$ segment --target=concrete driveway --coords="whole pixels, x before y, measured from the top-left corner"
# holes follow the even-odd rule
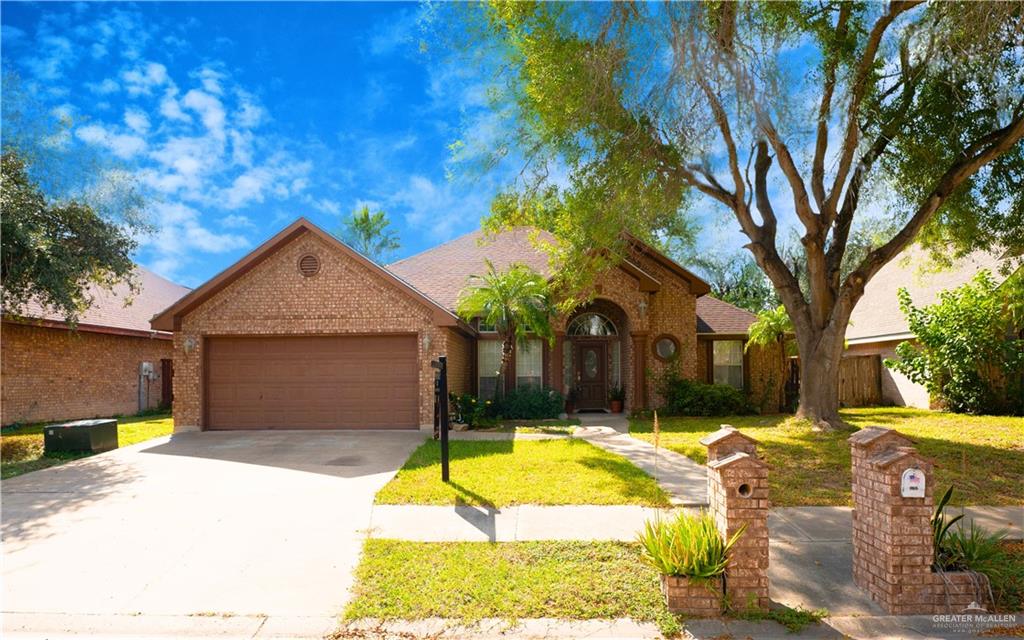
[[[156,440],[2,482],[3,633],[48,637],[64,634],[283,636],[318,635],[344,607],[371,513],[373,497],[426,436],[417,432],[196,432]]]

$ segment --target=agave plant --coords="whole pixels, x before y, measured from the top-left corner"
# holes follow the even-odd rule
[[[946,517],[945,510],[952,496],[953,489],[951,485],[937,504],[931,520],[933,535],[933,547],[936,564],[941,568],[947,568],[950,564],[950,560],[945,552],[947,535],[953,525],[963,518],[963,513],[950,519]]]
[[[682,512],[678,517],[667,521],[660,518],[646,522],[643,530],[638,534],[638,541],[642,546],[645,559],[661,573],[666,575],[686,577],[697,582],[707,582],[723,573],[729,560],[729,553],[745,530],[745,525],[727,541],[720,535],[714,518],[706,513],[697,516]]]

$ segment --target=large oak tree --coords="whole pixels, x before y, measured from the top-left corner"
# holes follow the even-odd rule
[[[687,204],[706,201],[731,213],[755,261],[770,280],[792,320],[802,362],[799,413],[823,427],[838,425],[838,369],[850,314],[872,277],[916,239],[937,249],[938,256],[964,253],[979,247],[1018,250],[1024,245],[1024,16],[1021,3],[895,2],[888,3],[802,2],[556,4],[495,2],[484,7],[477,45],[503,60],[493,104],[511,125],[495,153],[523,154],[527,168],[514,186],[496,200],[489,225],[532,223],[554,230],[561,240],[554,252],[572,279],[593,256],[615,255],[622,229],[656,238]],[[860,224],[880,222],[891,229],[881,240],[866,243],[855,236]],[[786,256],[787,239],[795,228],[799,239],[796,262]]]

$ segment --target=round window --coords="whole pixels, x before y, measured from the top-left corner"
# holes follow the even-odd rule
[[[677,341],[672,336],[662,336],[655,341],[654,346],[655,353],[661,360],[668,360],[672,359],[677,355],[678,347]]]

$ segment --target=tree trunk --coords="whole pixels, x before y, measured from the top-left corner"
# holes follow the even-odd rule
[[[840,368],[844,343],[845,331],[808,329],[804,332],[812,335],[798,335],[800,350],[800,380],[798,417],[810,420],[817,429],[827,430],[847,428],[839,415],[839,388]]]

